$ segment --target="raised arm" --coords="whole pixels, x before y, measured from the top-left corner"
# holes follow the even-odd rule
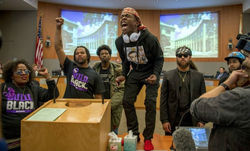
[[[54,38],[55,44],[55,48],[59,61],[62,66],[64,65],[64,62],[66,58],[66,55],[63,49],[63,44],[61,34],[61,28],[64,22],[64,19],[60,17],[59,17],[55,19],[56,23],[56,27],[55,40]]]

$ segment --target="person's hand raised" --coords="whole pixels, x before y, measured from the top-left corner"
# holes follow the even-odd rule
[[[47,68],[44,67],[40,69],[39,68],[38,73],[46,78],[49,77],[48,71]]]
[[[59,29],[61,29],[61,27],[64,23],[64,19],[62,17],[58,17],[55,19],[56,23],[56,27]]]

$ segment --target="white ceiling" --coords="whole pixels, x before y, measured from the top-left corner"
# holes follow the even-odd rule
[[[177,9],[194,8],[203,7],[224,6],[228,5],[243,4],[244,1],[249,1],[247,0],[0,0],[0,10],[35,10],[38,8],[35,6],[28,3],[37,3],[37,1],[45,2],[62,4],[78,6],[93,7],[100,8],[117,9],[121,9],[128,6],[132,7],[136,9],[145,9],[156,10]]]

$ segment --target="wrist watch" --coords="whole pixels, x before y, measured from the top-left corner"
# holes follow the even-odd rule
[[[219,85],[222,86],[226,89],[224,90],[230,90],[230,89],[226,84],[222,83]]]

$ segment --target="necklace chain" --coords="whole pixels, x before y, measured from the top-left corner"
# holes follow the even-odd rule
[[[187,74],[187,71],[185,74],[183,78],[181,74],[179,73],[181,72],[178,72],[180,76],[181,77],[183,82],[185,81],[185,78]]]
[[[21,90],[21,88],[17,86],[16,87],[22,92],[23,96],[26,88],[26,87],[25,85],[24,90]]]

